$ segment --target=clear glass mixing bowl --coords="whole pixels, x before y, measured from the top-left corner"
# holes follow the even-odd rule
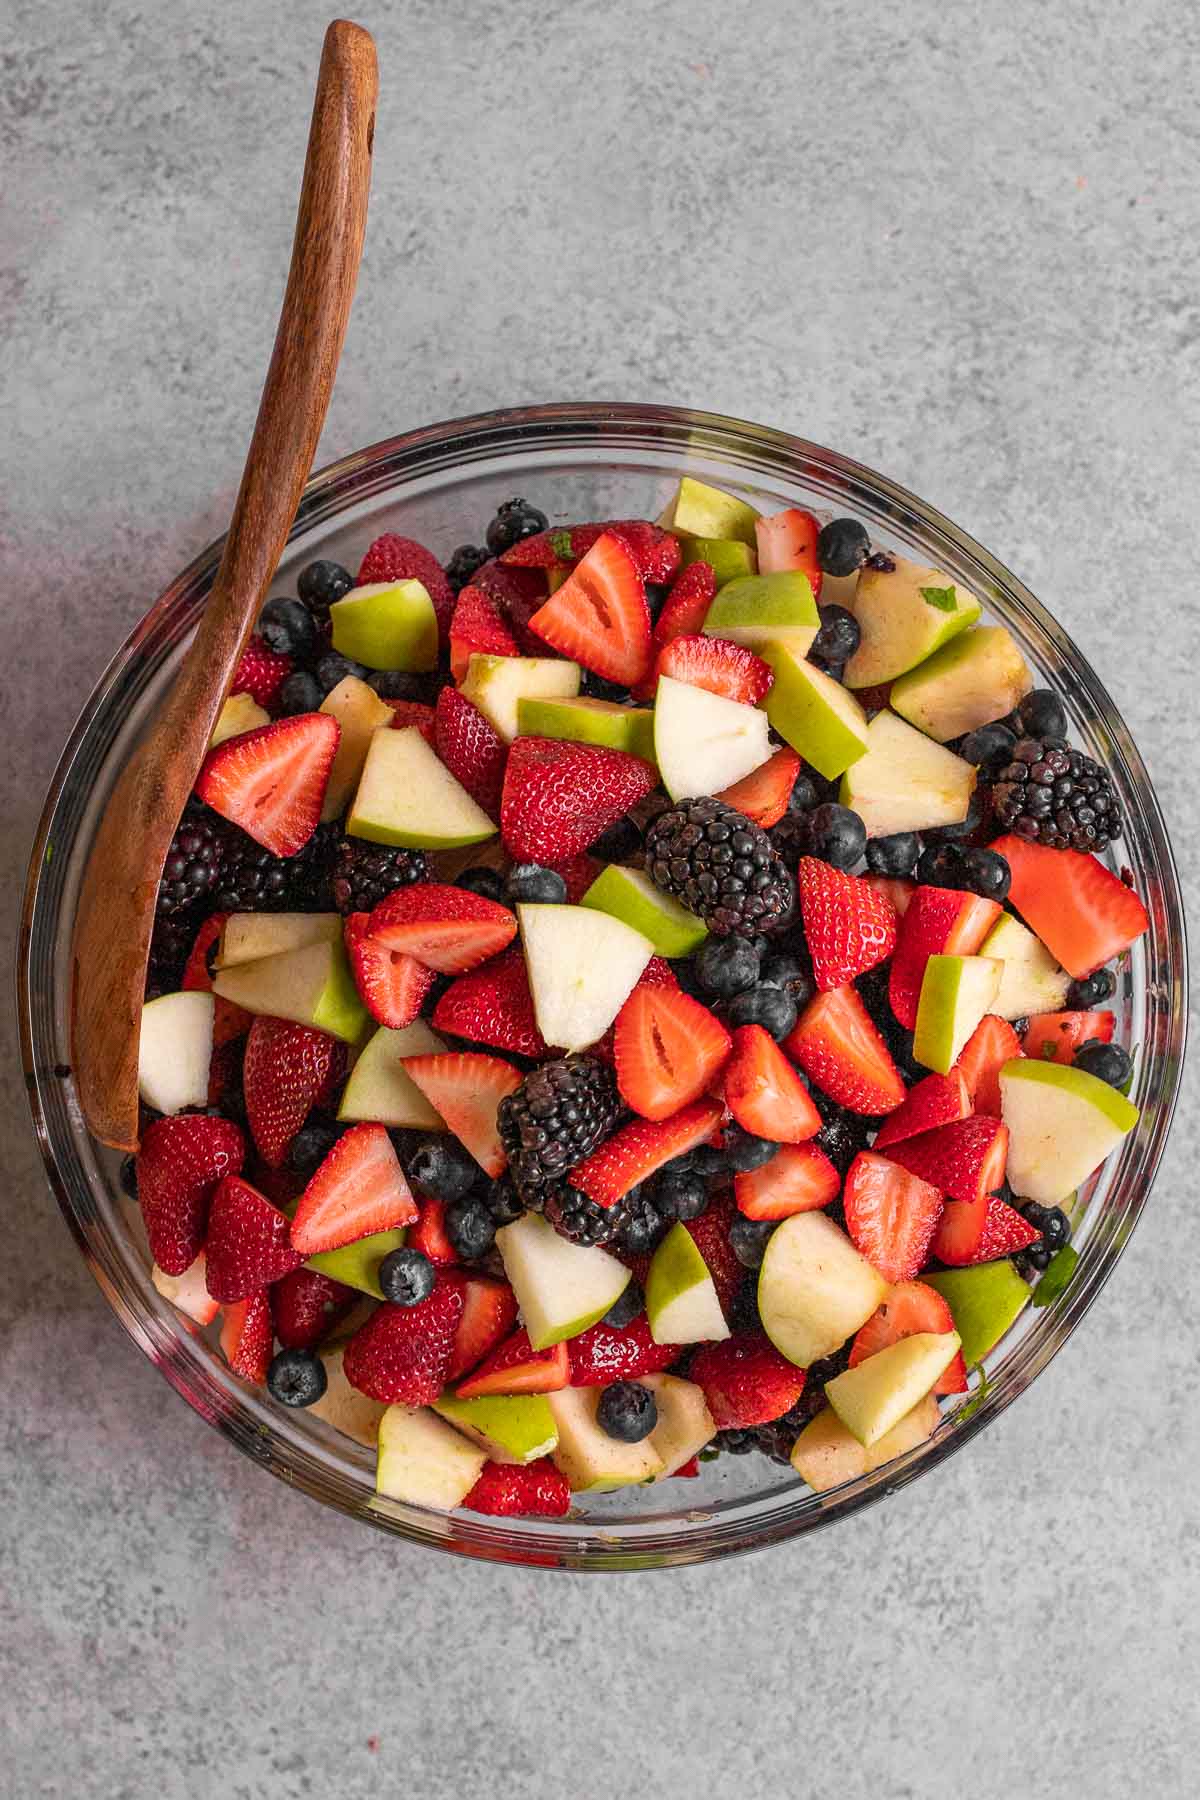
[[[875,540],[938,566],[976,592],[1015,636],[1039,682],[1059,690],[1078,742],[1111,768],[1128,824],[1118,849],[1150,911],[1150,931],[1125,961],[1115,1005],[1120,1042],[1138,1047],[1132,1095],[1141,1123],[1085,1191],[1076,1275],[1057,1302],[1029,1309],[988,1360],[986,1393],[947,1413],[932,1439],[886,1468],[821,1497],[758,1455],[710,1461],[700,1477],[600,1497],[563,1522],[523,1522],[441,1514],[375,1497],[371,1454],[303,1413],[289,1413],[231,1374],[213,1344],[156,1293],[141,1225],[117,1181],[118,1159],[92,1142],[83,1125],[69,1072],[69,948],[78,884],[107,795],[127,753],[165,692],[208,592],[222,546],[214,543],[170,585],[118,652],[83,711],[54,776],[35,842],[24,907],[18,976],[22,1050],[32,1113],[50,1183],[97,1281],[131,1337],[199,1414],[268,1470],[330,1505],[416,1543],[484,1559],[577,1569],[624,1569],[679,1565],[770,1545],[856,1511],[932,1468],[995,1419],[1051,1360],[1105,1283],[1148,1199],[1178,1091],[1185,1037],[1186,944],[1179,884],[1161,814],[1138,751],[1104,687],[1058,625],[1021,583],[966,534],[889,480],[832,452],[773,430],[718,416],[652,406],[581,404],[498,412],[429,427],[355,453],[312,478],[273,591],[293,591],[297,570],[319,555],[355,566],[370,539],[387,528],[415,537],[442,555],[478,534],[500,500],[523,494],[557,521],[656,514],[683,473],[730,488],[768,512],[795,503],[825,515],[851,513],[866,521]]]

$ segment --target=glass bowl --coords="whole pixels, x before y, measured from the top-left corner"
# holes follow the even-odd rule
[[[1141,1123],[1081,1196],[1075,1239],[1082,1258],[1062,1296],[1041,1310],[1030,1306],[988,1359],[985,1384],[947,1412],[933,1437],[889,1466],[822,1497],[763,1456],[724,1456],[703,1465],[700,1478],[604,1495],[564,1521],[528,1522],[442,1514],[375,1496],[371,1454],[303,1413],[289,1413],[229,1372],[213,1342],[156,1293],[137,1212],[120,1191],[117,1158],[92,1142],[82,1122],[69,1070],[70,937],[79,881],[106,797],[128,751],[164,694],[208,593],[222,547],[216,542],[179,575],[123,645],[93,692],[58,765],[36,837],[26,892],[18,974],[22,1051],[33,1118],[51,1185],[93,1274],[130,1336],[198,1413],[267,1469],[326,1503],[413,1542],[483,1559],[570,1569],[624,1569],[679,1565],[770,1545],[852,1513],[935,1467],[998,1416],[1053,1358],[1107,1280],[1149,1196],[1180,1082],[1185,1031],[1186,945],[1178,879],[1160,810],[1138,751],[1102,684],[1059,626],[1018,580],[961,530],[886,478],[830,451],[770,429],[722,417],[664,407],[583,403],[498,412],[441,424],[375,445],[326,469],[309,484],[273,591],[294,591],[296,572],[313,557],[329,556],[355,567],[370,539],[394,528],[447,555],[459,542],[477,537],[499,501],[521,493],[555,521],[657,514],[684,472],[737,491],[767,512],[795,503],[825,516],[850,512],[867,522],[874,541],[935,565],[972,589],[1016,637],[1039,683],[1055,686],[1066,703],[1076,741],[1111,768],[1128,826],[1118,849],[1150,911],[1150,932],[1122,961],[1116,1007],[1119,1041],[1138,1048],[1132,1095]]]

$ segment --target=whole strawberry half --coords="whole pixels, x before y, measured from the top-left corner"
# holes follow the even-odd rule
[[[345,1072],[345,1046],[325,1033],[292,1022],[261,1015],[255,1018],[246,1041],[243,1076],[246,1110],[252,1136],[262,1158],[270,1167],[279,1167],[286,1158],[287,1149],[312,1108],[329,1100]]]
[[[492,1516],[553,1518],[565,1516],[571,1506],[571,1491],[567,1479],[548,1458],[540,1458],[524,1466],[486,1463],[476,1483],[461,1503],[465,1509]]]
[[[413,1307],[384,1304],[346,1342],[342,1369],[351,1386],[384,1404],[428,1405],[438,1398],[445,1384],[455,1338],[463,1314],[465,1291],[463,1280],[450,1273],[440,1273],[432,1294]]]
[[[723,1309],[728,1310],[742,1284],[745,1272],[735,1253],[731,1237],[731,1227],[738,1211],[731,1195],[723,1194],[712,1200],[704,1212],[685,1225],[704,1261],[711,1276]]]
[[[308,841],[318,825],[329,774],[340,739],[340,725],[331,715],[315,712],[284,718],[230,739],[208,753],[194,787],[199,798],[278,857],[294,856]]]
[[[225,1177],[238,1174],[244,1163],[245,1142],[237,1126],[226,1120],[198,1114],[156,1119],[144,1132],[135,1163],[138,1197],[154,1262],[166,1275],[184,1275],[204,1246],[212,1197]]]
[[[752,1331],[701,1347],[692,1358],[688,1378],[701,1387],[714,1421],[719,1429],[742,1429],[776,1420],[794,1405],[803,1391],[806,1372],[783,1357],[761,1331]]]
[[[209,1293],[224,1305],[244,1299],[298,1268],[304,1258],[291,1246],[289,1219],[246,1181],[236,1176],[223,1179],[212,1200],[206,1245],[206,1276]]]
[[[271,1304],[268,1292],[263,1290],[223,1308],[223,1320],[219,1335],[220,1346],[232,1372],[258,1385],[265,1383],[273,1349],[274,1335]]]
[[[567,1343],[571,1385],[577,1387],[602,1386],[666,1369],[681,1354],[679,1345],[658,1345],[652,1337],[645,1313],[637,1316],[628,1327],[619,1328],[600,1322]]]
[[[823,992],[841,987],[893,955],[897,940],[897,918],[886,898],[860,878],[846,874],[816,857],[800,857],[797,872],[797,887],[805,937],[811,956],[816,987]]]
[[[653,790],[659,777],[652,765],[629,753],[560,740],[531,737],[517,739],[509,750],[501,803],[501,826],[505,847],[517,862],[558,863],[584,850],[606,829]]]
[[[356,585],[361,586],[369,583],[417,580],[424,586],[433,604],[441,640],[445,641],[454,604],[453,591],[441,565],[429,550],[414,540],[397,534],[387,533],[373,541],[360,564]]]
[[[848,1172],[843,1192],[846,1228],[857,1249],[891,1283],[910,1280],[924,1268],[944,1210],[943,1194],[929,1183],[882,1156],[866,1150],[856,1156]]]
[[[449,630],[451,670],[456,681],[462,681],[472,654],[515,656],[519,654],[519,647],[502,615],[499,605],[480,588],[470,585],[462,589],[455,602]]]
[[[549,1050],[538,1028],[523,955],[518,946],[512,946],[501,956],[455,979],[437,1002],[432,1017],[433,1028],[497,1049],[536,1058],[547,1056]]]
[[[710,564],[698,560],[686,568],[677,576],[653,628],[652,640],[658,650],[678,637],[699,634],[716,594],[715,574]]]
[[[422,882],[400,888],[385,897],[370,913],[369,939],[391,950],[408,954],[428,968],[444,974],[460,974],[500,954],[517,934],[517,920],[511,911],[497,902],[460,887],[435,882]]]
[[[386,702],[392,710],[391,729],[400,730],[414,727],[419,731],[431,748],[436,749],[436,724],[434,708],[422,702],[410,700],[391,699]]]
[[[446,686],[439,692],[435,712],[435,748],[441,762],[493,820],[499,820],[507,747],[485,716],[454,687]]]
[[[271,651],[263,640],[256,635],[250,638],[240,660],[231,685],[230,694],[249,694],[258,705],[270,712],[274,711],[282,685],[293,670],[293,660],[287,655]]]
[[[347,1314],[358,1297],[354,1290],[315,1269],[300,1267],[276,1282],[269,1291],[275,1335],[284,1349],[314,1349]]]
[[[806,1085],[765,1028],[752,1024],[739,1027],[733,1035],[731,1056],[725,1068],[722,1083],[725,1100],[735,1120],[748,1132],[781,1144],[798,1144],[818,1134],[823,1123]]]

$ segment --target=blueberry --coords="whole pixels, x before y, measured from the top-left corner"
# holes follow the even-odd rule
[[[798,1004],[787,989],[759,984],[736,994],[725,1009],[725,1020],[732,1029],[747,1024],[757,1024],[765,1029],[779,1042],[795,1028],[798,1017]]]
[[[727,1128],[721,1154],[727,1169],[735,1173],[748,1173],[763,1166],[774,1158],[780,1147],[779,1143],[753,1134],[735,1125]]]
[[[425,702],[429,693],[428,678],[405,670],[373,670],[366,678],[368,686],[383,700]]]
[[[1042,1272],[1048,1267],[1052,1253],[1046,1245],[1039,1241],[1031,1244],[1023,1251],[1013,1258],[1014,1266],[1026,1279],[1032,1272]]]
[[[568,892],[566,882],[559,873],[532,863],[515,865],[509,872],[505,886],[505,896],[509,905],[524,904],[565,904]]]
[[[1115,994],[1117,984],[1114,973],[1109,968],[1100,968],[1084,979],[1073,982],[1069,988],[1066,1003],[1069,1009],[1086,1011],[1092,1010]]]
[[[595,1417],[599,1426],[608,1436],[620,1442],[635,1443],[643,1440],[655,1429],[658,1417],[656,1401],[652,1392],[637,1382],[620,1380],[603,1389]]]
[[[861,630],[857,620],[843,607],[831,604],[818,607],[821,625],[809,651],[809,659],[826,672],[839,672],[858,648],[861,640]]]
[[[811,965],[795,956],[781,952],[768,956],[763,962],[760,973],[760,986],[780,988],[790,996],[798,1010],[803,1008],[813,996],[815,988]]]
[[[645,589],[646,599],[651,621],[656,621],[663,608],[670,593],[670,584],[663,584],[645,583]]]
[[[457,546],[445,566],[445,573],[452,589],[456,594],[469,584],[475,574],[491,557],[487,548],[468,544]]]
[[[323,1361],[310,1350],[286,1349],[276,1354],[270,1363],[267,1376],[267,1385],[273,1397],[284,1405],[294,1408],[309,1407],[326,1392],[327,1378]]]
[[[303,569],[298,577],[297,590],[301,601],[319,620],[324,620],[331,605],[343,597],[355,586],[354,578],[343,566],[334,561],[322,559],[312,562]]]
[[[636,1281],[632,1279],[604,1316],[602,1321],[615,1329],[623,1329],[630,1325],[644,1309],[644,1293]]]
[[[625,1249],[629,1254],[638,1255],[651,1251],[659,1241],[666,1222],[651,1200],[640,1194],[633,1200],[626,1196],[626,1202],[630,1207],[630,1217],[621,1234],[621,1240]]]
[[[832,520],[820,530],[817,541],[817,558],[819,566],[824,573],[837,577],[849,576],[862,566],[870,552],[870,540],[866,528],[856,519],[844,517]]]
[[[654,1186],[653,1195],[655,1206],[664,1218],[684,1221],[696,1218],[704,1211],[708,1203],[707,1181],[696,1172],[667,1170],[661,1173]]]
[[[422,1252],[414,1248],[403,1246],[392,1251],[381,1261],[378,1271],[379,1285],[387,1302],[404,1307],[416,1306],[432,1293],[436,1280],[436,1272],[432,1263]]]
[[[498,557],[524,538],[535,535],[547,529],[549,521],[546,515],[520,498],[514,498],[501,504],[486,530],[486,542],[492,557]]]
[[[310,1122],[293,1137],[287,1151],[287,1167],[307,1180],[313,1175],[338,1140],[340,1132],[337,1126],[316,1124]]]
[[[1034,689],[1020,702],[1014,713],[1022,733],[1035,739],[1056,738],[1065,739],[1068,731],[1068,720],[1065,708],[1056,694],[1049,689]]]
[[[968,848],[962,853],[961,866],[964,872],[963,886],[966,890],[984,898],[1001,902],[1007,897],[1011,883],[1011,871],[1007,860],[995,850],[980,848]]]
[[[921,850],[920,837],[914,832],[902,832],[868,840],[865,853],[868,870],[885,877],[908,878],[912,876]]]
[[[313,675],[306,670],[297,670],[290,674],[281,685],[277,703],[283,715],[290,716],[315,711],[320,708],[325,692]]]
[[[999,766],[1010,761],[1016,740],[1014,735],[1002,722],[998,721],[978,728],[967,735],[960,744],[958,754],[965,760],[978,767]]]
[[[301,660],[311,655],[317,643],[317,631],[312,612],[297,599],[280,597],[270,600],[263,608],[258,621],[258,633],[271,651]]]
[[[484,1199],[495,1225],[499,1227],[513,1222],[522,1215],[525,1209],[509,1177],[502,1177],[493,1181],[485,1192]]]
[[[495,1240],[496,1222],[485,1201],[479,1196],[469,1195],[454,1201],[446,1207],[444,1221],[446,1234],[457,1255],[464,1261],[474,1261],[486,1254]]]
[[[793,786],[788,803],[788,813],[797,815],[806,814],[816,807],[825,796],[824,791],[817,784],[810,775],[802,773],[797,778]]]
[[[582,679],[580,692],[585,697],[621,703],[626,702],[629,697],[629,688],[587,670]]]
[[[1043,1241],[1052,1252],[1057,1251],[1069,1242],[1071,1235],[1071,1226],[1066,1214],[1061,1207],[1054,1207],[1045,1210],[1041,1226]]]
[[[775,1220],[754,1221],[738,1213],[732,1222],[729,1234],[730,1244],[738,1261],[747,1269],[756,1269],[761,1265],[767,1242],[775,1227]]]
[[[955,842],[969,835],[977,829],[982,819],[982,804],[977,790],[971,796],[966,817],[961,821],[946,824],[924,830],[922,835],[927,845]]]
[[[760,956],[754,944],[744,937],[732,935],[723,939],[710,937],[698,951],[694,964],[696,979],[705,991],[719,998],[729,998],[753,986],[759,976]]]
[[[589,848],[592,855],[606,862],[624,862],[642,847],[642,835],[634,821],[626,816],[606,828],[594,841]]]
[[[809,814],[808,850],[810,854],[841,870],[851,870],[863,855],[867,841],[865,826],[860,816],[852,810],[835,802],[823,802]]]
[[[484,898],[498,902],[502,900],[504,889],[504,877],[498,870],[485,866],[475,866],[464,871],[455,878],[455,884]]]
[[[964,885],[963,852],[953,843],[928,845],[923,851],[916,866],[916,879],[919,884],[961,889]]]
[[[323,697],[349,675],[365,680],[369,672],[365,666],[333,650],[320,658],[316,666],[315,674]]]
[[[459,1141],[447,1134],[423,1140],[405,1162],[405,1171],[411,1181],[430,1197],[447,1204],[460,1199],[469,1193],[479,1176],[479,1167]]]
[[[1115,1088],[1124,1088],[1132,1073],[1132,1062],[1128,1053],[1119,1045],[1091,1040],[1083,1044],[1073,1057],[1074,1066]]]

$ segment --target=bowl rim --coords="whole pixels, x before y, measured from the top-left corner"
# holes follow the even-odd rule
[[[314,1464],[306,1473],[303,1457],[264,1451],[263,1428],[202,1405],[170,1358],[159,1353],[89,1237],[54,1153],[41,1084],[62,1074],[37,1064],[29,961],[33,924],[51,828],[77,757],[116,683],[168,615],[214,572],[226,539],[220,535],[178,573],[133,627],[106,666],[85,702],[57,762],[35,833],[23,897],[16,960],[19,1041],[31,1118],[49,1185],[99,1286],[124,1327],[188,1403],[256,1462],[351,1516],[416,1542],[477,1559],[582,1570],[669,1567],[765,1547],[856,1512],[938,1465],[982,1430],[1039,1375],[1070,1336],[1108,1280],[1147,1204],[1179,1096],[1187,1034],[1187,933],[1178,872],[1153,783],[1116,707],[1082,652],[1025,585],[970,535],[903,486],[865,465],[803,438],[733,417],[660,404],[593,401],[513,407],[455,417],[376,441],[315,471],[306,485],[288,543],[339,511],[345,494],[383,464],[393,471],[383,492],[403,489],[395,470],[434,456],[434,468],[461,469],[491,452],[518,452],[559,435],[565,448],[594,447],[610,431],[663,431],[663,447],[702,451],[771,481],[755,454],[787,458],[791,478],[824,472],[942,541],[1004,593],[1069,666],[1088,706],[1120,729],[1119,757],[1138,793],[1160,881],[1174,997],[1162,1063],[1148,1157],[1118,1230],[1111,1232],[1065,1298],[1047,1313],[1038,1341],[1024,1340],[1022,1368],[976,1392],[973,1408],[950,1415],[931,1439],[888,1466],[818,1498],[801,1486],[792,1506],[762,1522],[735,1516],[753,1510],[761,1497],[702,1510],[716,1524],[702,1548],[682,1533],[678,1543],[660,1533],[643,1549],[599,1516],[587,1526],[588,1535],[561,1542],[563,1522],[538,1521],[535,1530],[449,1515],[452,1527],[423,1525],[419,1508],[391,1517],[347,1492],[333,1491]]]

